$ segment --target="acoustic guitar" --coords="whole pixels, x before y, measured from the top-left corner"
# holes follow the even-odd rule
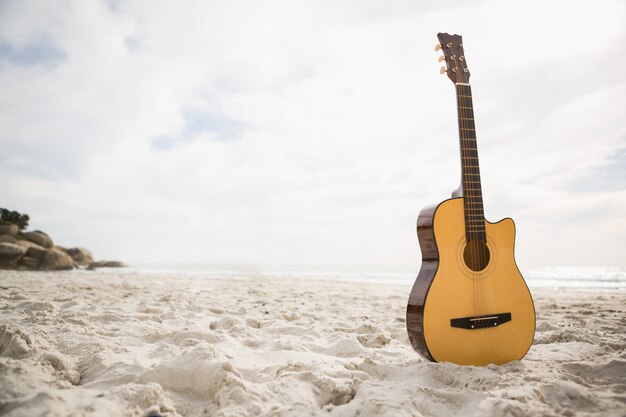
[[[422,255],[422,265],[409,297],[406,314],[406,322],[409,339],[414,349],[432,361],[481,366],[489,364],[501,364],[522,358],[532,345],[535,328],[535,312],[531,295],[514,259],[515,226],[512,219],[506,218],[496,223],[485,221],[484,214],[471,89],[469,82],[470,73],[467,65],[461,36],[438,33],[439,43],[435,49],[444,51],[440,61],[445,60],[446,66],[441,68],[441,74],[446,73],[455,86],[456,92],[462,174],[461,186],[452,194],[452,198],[433,206],[424,207],[417,218],[417,233]]]

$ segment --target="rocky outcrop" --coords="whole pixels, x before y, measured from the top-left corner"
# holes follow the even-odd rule
[[[105,267],[110,268],[119,268],[128,266],[126,265],[121,262],[117,261],[99,261],[95,262],[91,262],[88,266],[87,269],[89,270],[93,270],[97,268],[101,268]]]
[[[31,244],[33,245],[27,247],[26,254],[24,255],[34,258],[39,262],[41,262],[49,249],[46,249],[38,245],[34,244]]]
[[[53,248],[46,250],[45,254],[38,264],[38,269],[43,270],[66,270],[73,269],[76,265],[72,258],[66,253],[57,247],[53,247]]]
[[[12,243],[0,243],[0,267],[7,268],[12,268],[16,266],[19,259],[25,254],[26,250],[25,248],[19,245]]]
[[[64,251],[79,265],[83,266],[87,266],[94,262],[94,260],[91,252],[84,248],[77,247],[75,248],[70,248],[66,249],[64,248],[60,248]]]
[[[21,234],[22,238],[37,244],[45,248],[52,248],[54,244],[51,238],[46,234],[40,231],[34,231],[30,232],[25,232]]]
[[[104,267],[125,267],[126,265],[117,261],[95,261],[91,252],[83,247],[66,248],[55,246],[52,239],[45,233],[41,231],[20,232],[18,226],[7,221],[3,217],[0,221],[0,269],[37,270],[67,270],[80,267],[91,270]]]
[[[40,261],[36,258],[25,255],[18,262],[18,267],[29,270],[33,270],[38,269]]]

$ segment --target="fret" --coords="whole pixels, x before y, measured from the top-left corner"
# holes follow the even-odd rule
[[[457,84],[457,112],[460,142],[462,177],[462,183],[464,203],[464,215],[466,234],[468,239],[478,239],[486,241],[485,230],[485,224],[480,176],[480,172],[478,160],[478,155],[471,89],[469,85],[461,85]]]
[[[457,105],[462,106],[470,107],[471,108],[473,104],[471,98],[467,98],[467,96],[461,96],[457,95]]]
[[[461,148],[461,156],[469,156],[477,158],[478,157],[478,153],[476,149],[473,149]]]

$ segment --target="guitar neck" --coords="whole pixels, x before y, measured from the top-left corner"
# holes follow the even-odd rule
[[[471,88],[468,83],[456,83],[457,107],[461,156],[462,174],[462,186],[463,192],[466,235],[467,241],[480,240],[486,243],[483,202],[476,137],[472,99]]]

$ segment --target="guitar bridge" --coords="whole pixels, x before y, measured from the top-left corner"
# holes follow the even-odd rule
[[[474,330],[472,329],[491,328],[496,327],[504,323],[511,321],[512,319],[511,313],[497,313],[499,314],[494,314],[451,319],[450,321],[451,327],[467,329]]]

